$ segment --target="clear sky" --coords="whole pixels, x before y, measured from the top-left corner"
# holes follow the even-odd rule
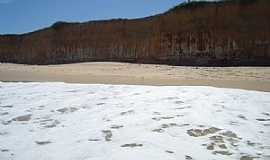
[[[23,33],[32,31],[46,27],[51,25],[57,21],[82,22],[92,20],[104,19],[119,18],[136,18],[148,16],[156,14],[161,13],[186,0],[0,0],[0,34],[4,34]]]

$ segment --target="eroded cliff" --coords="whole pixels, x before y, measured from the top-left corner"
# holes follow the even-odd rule
[[[195,2],[187,4],[182,4],[174,8],[163,14],[139,19],[120,19],[101,21],[92,21],[84,23],[74,23],[58,22],[48,28],[30,33],[19,35],[0,35],[0,62],[6,62],[32,64],[54,64],[78,62],[91,61],[119,61],[145,63],[162,63],[176,65],[228,66],[247,65],[270,65],[270,0],[234,0],[236,1],[216,2]]]

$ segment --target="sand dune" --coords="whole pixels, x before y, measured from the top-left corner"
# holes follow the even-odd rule
[[[59,65],[49,65],[45,66],[10,64],[0,64],[0,81],[36,81],[40,82],[49,81],[56,81],[76,83],[122,84],[159,85],[170,85],[193,86],[211,86],[229,88],[236,88],[252,90],[266,91],[270,91],[270,67],[228,67],[224,68],[220,67],[194,67],[174,66],[162,65],[140,64],[121,63],[103,62],[93,62],[91,63],[82,63]]]

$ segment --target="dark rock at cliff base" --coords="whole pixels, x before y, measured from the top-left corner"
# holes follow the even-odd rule
[[[238,65],[261,66],[270,65],[270,0],[231,0],[233,1],[215,2],[194,2],[181,4],[165,13],[154,16],[138,19],[117,19],[101,21],[93,21],[82,23],[78,23],[58,22],[50,27],[37,31],[20,35],[0,35],[0,62],[22,63],[29,64],[55,64],[79,62],[104,61],[118,61],[142,63],[158,63],[176,65],[226,66],[240,66]]]

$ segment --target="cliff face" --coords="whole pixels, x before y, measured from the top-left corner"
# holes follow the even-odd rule
[[[59,22],[48,28],[34,32],[20,35],[0,35],[0,61],[5,62],[35,64],[52,64],[67,63],[89,61],[120,61],[144,63],[163,63],[177,65],[194,65],[217,66],[248,65],[270,65],[270,4],[269,0],[248,0],[247,4],[239,1],[212,3],[192,3],[176,7],[163,14],[140,19],[128,20],[123,19],[103,21],[92,21],[84,23],[71,23]]]

